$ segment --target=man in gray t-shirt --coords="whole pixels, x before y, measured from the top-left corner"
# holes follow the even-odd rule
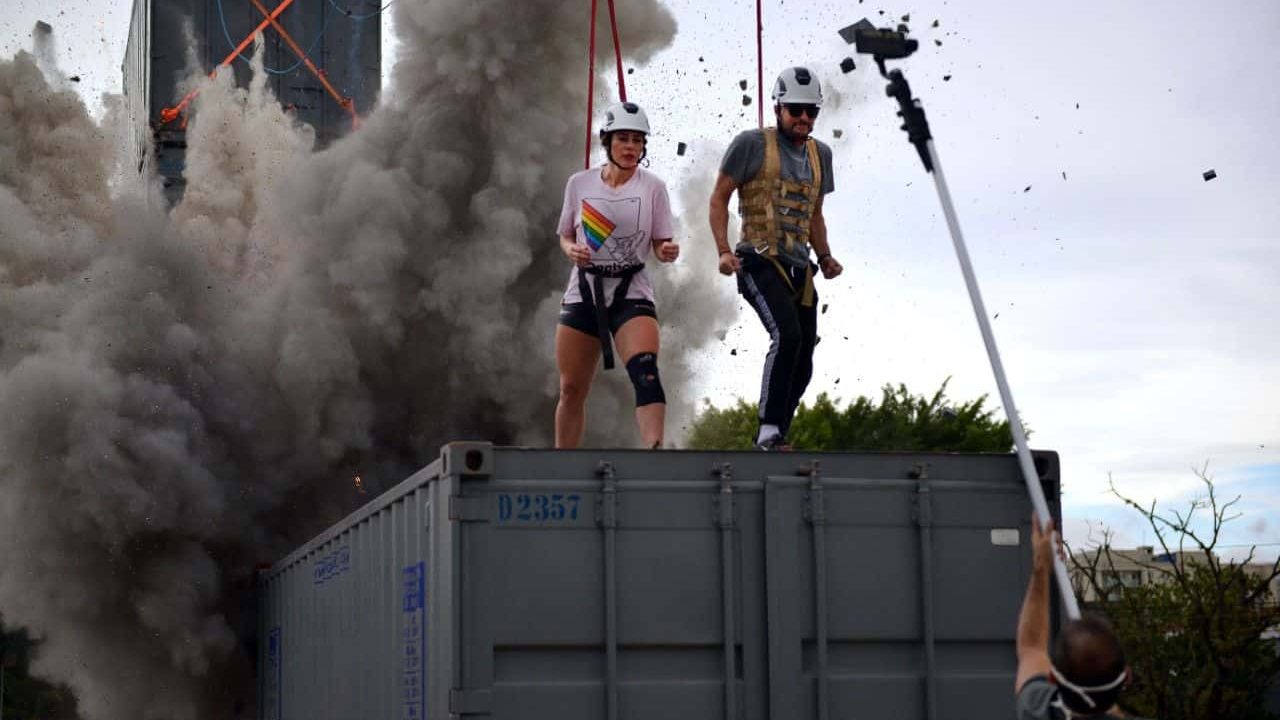
[[[817,340],[817,301],[810,248],[817,252],[816,265],[825,279],[834,279],[844,270],[830,251],[822,208],[824,196],[834,190],[831,147],[810,137],[823,99],[818,78],[803,66],[786,69],[774,84],[776,126],[738,134],[726,151],[710,202],[709,220],[718,251],[719,270],[723,275],[737,275],[739,291],[757,313],[770,338],[759,405],[759,430],[755,441],[758,449],[787,450],[786,433],[813,371],[812,357]],[[732,249],[728,236],[728,203],[735,191],[738,195],[743,235]]]
[[[1089,615],[1064,623],[1050,651],[1049,600],[1055,536],[1053,523],[1042,529],[1036,516],[1032,517],[1033,570],[1018,621],[1016,645],[1018,662],[1015,683],[1015,720],[1063,720],[1110,717],[1120,693],[1132,678],[1115,631],[1105,619]]]

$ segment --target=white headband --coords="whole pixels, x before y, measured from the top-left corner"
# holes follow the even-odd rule
[[[1100,693],[1109,691],[1121,686],[1127,678],[1127,669],[1123,669],[1113,681],[1105,684],[1093,686],[1084,686],[1076,685],[1066,678],[1064,674],[1051,664],[1051,672],[1057,684],[1071,690],[1084,699],[1092,710],[1098,706],[1089,693]]]

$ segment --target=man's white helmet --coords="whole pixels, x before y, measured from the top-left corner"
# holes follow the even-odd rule
[[[606,112],[604,121],[601,126],[599,132],[601,136],[611,132],[624,130],[641,132],[646,135],[650,134],[649,122],[645,113],[639,105],[631,102],[621,102],[610,106]]]
[[[810,104],[821,106],[823,101],[821,87],[817,77],[805,67],[798,66],[785,69],[777,78],[771,96],[775,104]]]

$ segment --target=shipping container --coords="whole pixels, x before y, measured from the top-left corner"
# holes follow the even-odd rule
[[[162,110],[179,105],[194,75],[208,75],[267,18],[258,5],[269,12],[286,3],[276,20],[340,96],[351,99],[357,114],[367,114],[376,104],[381,84],[381,36],[382,6],[372,0],[134,0],[128,43],[123,68],[123,88],[134,129],[131,149],[141,178],[153,163],[164,183],[171,202],[181,197],[186,135],[182,121],[163,122]],[[268,84],[281,103],[316,130],[317,144],[323,148],[352,129],[351,117],[275,28],[268,25],[262,32],[264,65],[269,77]],[[229,66],[239,86],[247,86],[251,75],[248,59],[254,50],[252,44]]]
[[[469,718],[561,720],[874,718],[950,720],[1009,716],[1012,710],[1016,619],[1030,572],[1030,502],[1014,455],[855,453],[776,453],[597,450],[558,451],[493,447],[486,443],[452,443],[434,462],[259,575],[259,717],[264,720]],[[1037,451],[1035,464],[1055,518],[1060,516],[1057,454]]]

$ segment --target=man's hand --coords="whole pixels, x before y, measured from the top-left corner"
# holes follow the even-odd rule
[[[719,253],[719,272],[723,275],[729,276],[734,274],[741,269],[741,263],[737,256],[731,251],[726,250]]]
[[[1039,571],[1051,570],[1053,563],[1053,554],[1055,549],[1060,557],[1064,557],[1063,552],[1061,538],[1056,536],[1054,523],[1051,518],[1046,527],[1041,528],[1038,516],[1033,512],[1032,521],[1032,539],[1034,570]]]
[[[839,276],[844,271],[842,266],[832,255],[826,255],[819,263],[822,274],[825,279],[833,279]]]
[[[656,249],[656,255],[661,262],[670,263],[677,259],[679,255],[680,248],[678,244],[671,240],[660,241]]]

